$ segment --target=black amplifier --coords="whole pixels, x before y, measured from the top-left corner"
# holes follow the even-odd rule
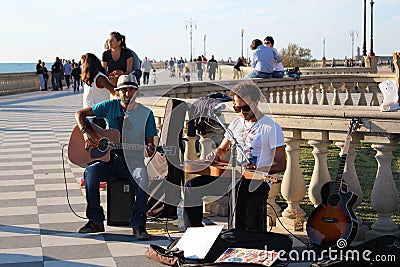
[[[130,220],[132,207],[134,202],[135,194],[134,186],[128,181],[124,179],[117,179],[107,183],[107,225],[114,226],[130,226]]]

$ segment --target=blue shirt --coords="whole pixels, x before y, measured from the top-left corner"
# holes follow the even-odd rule
[[[96,117],[106,119],[107,124],[108,128],[112,129],[116,129],[122,132],[122,130],[125,114],[123,109],[121,105],[121,101],[116,99],[111,100],[107,100],[92,106],[92,110]],[[139,127],[135,127],[138,131],[141,130],[144,134],[142,140],[137,140],[139,144],[144,144],[144,138],[157,136],[157,131],[153,112],[148,108],[141,104],[139,104],[137,108],[127,113],[130,122],[134,125]],[[125,128],[128,124],[123,127],[125,131]]]
[[[253,54],[252,65],[252,67],[256,69],[258,71],[266,73],[273,73],[274,61],[278,62],[282,62],[282,60],[278,53],[275,52],[275,49],[263,45],[259,45]]]

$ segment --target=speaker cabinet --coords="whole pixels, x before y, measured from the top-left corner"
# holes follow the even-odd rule
[[[107,225],[114,226],[130,226],[130,220],[132,207],[134,202],[135,194],[134,186],[128,181],[124,179],[117,179],[107,183]]]

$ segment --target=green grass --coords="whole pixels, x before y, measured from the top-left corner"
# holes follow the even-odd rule
[[[366,225],[370,225],[377,220],[377,213],[372,209],[370,199],[371,192],[374,184],[377,170],[377,162],[375,158],[376,151],[371,148],[370,144],[362,142],[360,146],[356,149],[357,153],[355,164],[357,173],[364,196],[362,202],[355,211],[358,216],[360,216]],[[312,153],[313,148],[306,143],[300,146],[301,150],[300,157],[300,165],[307,189],[305,197],[301,203],[301,207],[305,210],[307,217],[314,210],[314,206],[309,200],[307,192],[314,166],[314,157]],[[329,145],[328,162],[328,167],[331,178],[335,180],[340,160],[339,155],[340,149],[334,145]],[[393,152],[394,158],[392,162],[392,170],[397,189],[400,189],[400,150],[398,149]],[[277,203],[283,210],[287,205],[285,201],[282,197],[277,197]],[[400,213],[397,209],[392,219],[398,224],[400,223]]]

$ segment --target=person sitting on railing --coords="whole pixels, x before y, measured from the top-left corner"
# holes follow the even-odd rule
[[[284,75],[284,65],[280,62],[274,61],[274,64],[272,76],[274,78],[282,78]],[[274,45],[274,40],[272,36],[267,36],[264,40],[264,42],[265,46],[273,48],[278,55],[278,51],[273,47]]]
[[[263,45],[262,41],[258,39],[254,39],[249,47],[254,50],[251,62],[251,66],[255,69],[249,73],[248,73],[246,77],[251,78],[271,78],[273,72],[274,62],[282,62],[282,59],[275,49]]]
[[[108,162],[98,161],[85,168],[84,176],[87,204],[86,215],[89,220],[85,225],[78,230],[79,233],[95,233],[104,231],[104,211],[100,204],[99,182],[108,181],[123,178],[131,182],[135,189],[135,199],[132,208],[130,221],[134,234],[138,240],[149,240],[149,235],[146,230],[147,213],[147,200],[148,196],[146,192],[148,180],[147,170],[144,161],[145,155],[150,156],[154,155],[154,138],[157,134],[154,116],[152,111],[143,105],[136,102],[135,101],[139,87],[134,75],[121,75],[118,80],[115,90],[118,93],[119,99],[106,100],[91,107],[88,107],[78,110],[75,115],[77,124],[83,135],[85,143],[85,149],[98,146],[98,135],[87,123],[87,117],[92,116],[105,119],[109,128],[119,130],[121,133],[124,128],[122,136],[123,143],[145,147],[145,152],[139,150],[117,149],[112,151],[112,159]]]
[[[261,95],[259,88],[250,81],[242,81],[235,86],[231,93],[233,100],[233,108],[240,116],[235,119],[228,127],[235,138],[244,151],[250,163],[246,165],[244,158],[238,153],[238,163],[250,170],[256,170],[271,174],[283,172],[286,168],[285,147],[283,133],[281,127],[271,118],[263,114],[258,107]],[[217,195],[222,196],[230,191],[231,179],[224,177],[215,177],[204,175],[186,181],[184,189],[184,213],[183,213],[185,228],[203,226],[202,222],[203,216],[202,197],[206,195]],[[237,199],[236,203],[230,203],[230,205],[236,205],[235,214],[237,219],[235,223],[237,229],[257,230],[257,215],[253,214],[254,209],[247,207],[260,199],[265,200],[268,195],[270,187],[268,182],[260,180],[251,180],[241,178],[236,185],[236,192]],[[225,161],[230,150],[233,139],[226,132],[224,138],[218,148],[206,157],[209,161]]]

